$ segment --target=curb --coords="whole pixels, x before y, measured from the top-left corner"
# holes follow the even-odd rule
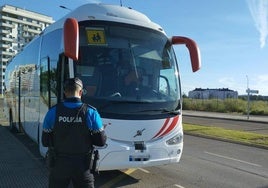
[[[223,119],[237,121],[251,122],[260,123],[268,123],[267,121],[257,120],[253,120],[251,119],[249,120],[241,118],[237,118],[225,117],[216,117],[204,115],[200,115],[188,114],[183,114],[183,116],[194,117],[206,118],[215,119]]]
[[[204,134],[191,133],[184,131],[184,134],[187,135],[199,137],[203,138],[216,140],[230,143],[238,144],[247,146],[254,147],[262,149],[264,149],[268,150],[268,146],[261,145],[248,143],[237,141],[232,140],[223,138],[219,138],[214,136],[202,135]]]

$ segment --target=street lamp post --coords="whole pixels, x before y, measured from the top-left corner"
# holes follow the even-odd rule
[[[247,75],[246,74],[247,80],[247,91],[246,89],[247,95],[247,119],[249,119],[250,109],[250,94],[253,93],[258,94],[259,91],[257,90],[250,90],[249,85],[249,80]]]
[[[246,89],[247,95],[247,119],[249,119],[249,111],[250,105],[249,107],[250,103],[250,94],[249,90],[250,92],[249,85],[249,80],[247,75],[246,74],[247,82],[247,91]]]

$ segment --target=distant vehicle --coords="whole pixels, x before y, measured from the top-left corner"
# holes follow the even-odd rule
[[[46,156],[47,148],[42,147],[41,140],[42,125],[44,117],[49,108],[64,99],[63,88],[63,80],[77,76],[84,82],[84,94],[81,100],[96,107],[101,115],[108,136],[107,147],[99,148],[100,158],[98,165],[99,170],[124,169],[160,165],[179,162],[183,148],[183,140],[181,94],[181,88],[179,72],[179,68],[172,45],[177,44],[184,44],[188,47],[191,58],[192,68],[195,73],[201,66],[198,47],[193,40],[185,37],[175,36],[168,38],[162,28],[153,22],[146,16],[132,9],[114,5],[92,4],[86,4],[73,11],[44,30],[41,35],[29,43],[6,67],[5,88],[5,111],[9,114],[10,128],[19,131],[23,131],[38,144],[42,156]]]

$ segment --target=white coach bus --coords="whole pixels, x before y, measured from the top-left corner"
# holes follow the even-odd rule
[[[201,65],[198,47],[192,39],[179,36],[167,37],[163,29],[158,24],[154,23],[146,16],[141,13],[129,8],[115,5],[93,4],[86,4],[69,13],[64,17],[47,28],[36,38],[29,43],[7,66],[5,74],[5,110],[9,118],[10,129],[24,132],[31,138],[39,144],[41,156],[45,156],[47,149],[42,146],[41,141],[42,126],[44,117],[49,108],[64,99],[63,88],[63,83],[66,78],[77,76],[84,82],[83,102],[91,104],[97,108],[102,118],[108,138],[106,147],[99,149],[100,157],[98,164],[98,170],[106,170],[134,168],[167,164],[179,162],[182,154],[183,146],[182,109],[182,101],[179,68],[172,45],[183,44],[188,48],[193,72],[197,71]]]

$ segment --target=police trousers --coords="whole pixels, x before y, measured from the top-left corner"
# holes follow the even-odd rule
[[[68,188],[69,184],[73,183],[72,184],[74,188],[94,188],[94,177],[92,173],[90,171],[87,160],[88,158],[85,156],[68,156],[60,157],[57,156],[54,167],[50,167],[49,178],[49,188]]]

